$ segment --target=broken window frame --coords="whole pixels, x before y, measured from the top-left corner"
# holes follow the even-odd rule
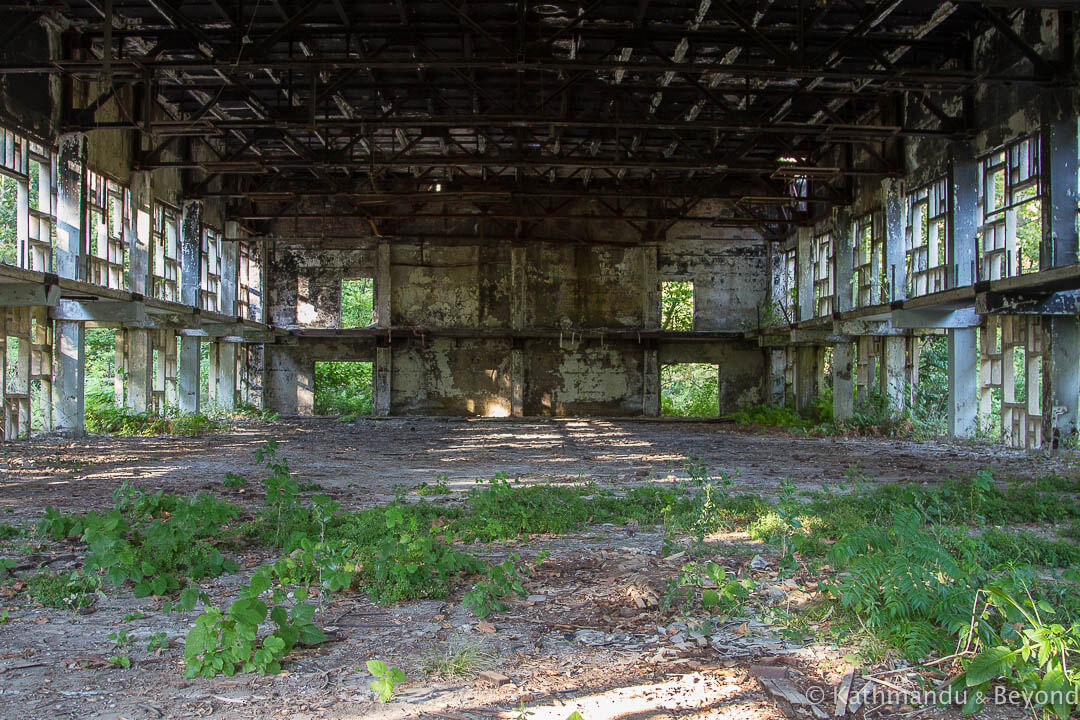
[[[261,267],[254,243],[240,239],[238,243],[237,283],[237,293],[235,307],[236,316],[242,319],[258,321],[262,318],[257,317],[261,305]]]
[[[1040,253],[1037,247],[1033,261],[1029,257],[1025,268],[1025,256],[1018,244],[1017,215],[1021,208],[1029,203],[1042,201],[1040,137],[1037,132],[1016,139],[979,158],[978,199],[980,224],[978,234],[978,281],[995,280],[1040,271]],[[1000,204],[996,196],[997,186],[995,178],[1000,172],[1002,179]]]
[[[181,270],[179,228],[179,210],[160,201],[154,201],[152,208],[152,259],[151,263],[152,291],[153,296],[163,301],[180,302],[180,274]]]
[[[37,143],[28,137],[6,127],[0,127],[0,173],[16,182],[16,226],[15,265],[20,268],[41,272],[48,272],[52,270],[53,229],[55,225],[55,155],[45,146]],[[36,174],[38,186],[36,195],[31,194],[31,181]]]
[[[204,311],[213,312],[221,312],[221,261],[222,235],[221,231],[204,224],[201,231],[200,265],[199,307]]]
[[[881,227],[881,211],[872,211],[855,218],[854,239],[852,247],[852,263],[854,283],[852,289],[852,297],[853,307],[867,307],[888,302],[887,293],[889,284],[884,281],[885,239]]]
[[[815,302],[815,312],[817,317],[830,317],[833,313],[835,302],[835,279],[833,271],[833,241],[831,232],[826,231],[814,236],[812,243],[812,254],[813,286]]]
[[[947,176],[942,176],[908,193],[908,209],[905,236],[906,242],[905,261],[908,298],[942,291],[948,288],[948,235],[949,197]]]
[[[126,245],[124,239],[124,230],[132,225],[133,220],[130,190],[116,181],[88,168],[85,175],[86,201],[84,244],[84,280],[93,284],[115,289],[123,289],[127,287],[126,268]]]

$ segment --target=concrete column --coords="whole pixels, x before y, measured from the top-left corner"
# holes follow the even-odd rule
[[[782,406],[786,404],[786,349],[782,347],[769,348],[769,378],[767,402],[773,404]]]
[[[948,405],[948,434],[955,437],[974,437],[978,430],[978,357],[977,336],[975,328],[948,330],[948,360],[947,375],[949,392]]]
[[[854,357],[853,344],[849,342],[843,342],[834,345],[832,363],[833,395],[833,414],[835,420],[845,420],[852,417],[854,410],[854,389],[853,385]]]
[[[379,242],[377,250],[376,275],[374,282],[376,325],[380,328],[391,328],[391,250],[389,242]]]
[[[122,334],[125,348],[125,406],[137,412],[145,412],[150,408],[152,397],[154,375],[151,330],[132,328],[117,332],[117,338]]]
[[[239,224],[234,221],[226,221],[224,238],[221,243],[220,258],[220,268],[221,312],[226,315],[235,316],[236,312],[235,302],[237,297],[239,257]]]
[[[837,312],[845,312],[853,309],[853,292],[851,283],[853,272],[854,227],[850,208],[836,208],[833,217],[833,239],[834,249],[833,254],[835,285],[837,295],[834,307]]]
[[[1061,442],[1077,433],[1078,405],[1080,398],[1080,327],[1076,317],[1043,318],[1042,398],[1043,426],[1043,447],[1052,449],[1060,446]]]
[[[660,325],[660,285],[658,277],[658,247],[654,245],[643,245],[641,249],[642,255],[642,327],[646,329],[657,329]]]
[[[218,365],[219,353],[221,342],[218,340],[209,341],[207,379],[207,397],[204,402],[212,407],[218,407],[218,382],[219,378]]]
[[[950,153],[950,188],[952,196],[949,206],[949,230],[950,240],[948,244],[949,264],[948,287],[958,287],[972,284],[976,278],[975,266],[977,255],[977,235],[979,224],[978,193],[978,164],[970,143],[953,143]]]
[[[649,417],[656,417],[660,415],[661,400],[660,395],[660,377],[659,354],[658,348],[654,346],[644,349],[643,366],[643,381],[642,414]]]
[[[199,304],[201,236],[202,230],[202,203],[198,201],[184,202],[180,232],[181,275],[180,302],[197,308]],[[178,405],[182,412],[198,413],[201,406],[200,337],[191,335],[181,335],[179,353],[178,384]]]
[[[1045,198],[1042,204],[1042,239],[1040,251],[1041,270],[1077,263],[1078,247],[1077,222],[1078,188],[1078,174],[1077,117],[1068,114],[1065,118],[1042,123],[1040,158],[1040,172]]]
[[[978,164],[970,143],[954,143],[950,148],[950,190],[952,197],[949,204],[948,287],[959,287],[972,284],[976,280],[977,236],[979,224],[978,195]],[[955,437],[974,437],[978,431],[979,385],[979,354],[976,328],[948,329],[948,433]]]
[[[177,405],[182,412],[197,413],[201,406],[200,350],[201,338],[197,336],[181,335],[179,341],[177,379]]]
[[[653,243],[641,246],[642,260],[642,328],[647,329],[658,329],[660,325],[660,288],[658,262],[658,246]],[[660,415],[661,400],[660,395],[660,377],[659,348],[655,345],[646,345],[643,350],[642,393],[642,415],[649,417],[656,417]]]
[[[216,377],[216,396],[214,400],[217,407],[227,410],[232,410],[236,407],[237,343],[221,341],[215,344],[217,348]]]
[[[801,412],[807,411],[811,407],[819,392],[822,373],[823,348],[812,345],[796,347],[796,379],[795,383],[796,409]]]
[[[81,272],[84,237],[85,199],[84,176],[87,147],[85,134],[67,134],[60,137],[57,165],[57,238],[54,252],[56,273],[62,278],[79,279]],[[56,348],[53,389],[54,428],[63,433],[77,436],[84,433],[85,410],[84,406],[85,380],[84,354],[85,350],[85,330],[82,321],[59,321],[55,322],[55,344]]]
[[[814,318],[816,314],[813,281],[812,227],[804,226],[797,229],[797,247],[796,254],[797,280],[796,278],[798,320],[803,321]]]
[[[391,404],[392,372],[391,364],[392,358],[391,348],[387,346],[376,346],[376,358],[374,372],[374,403],[373,414],[377,416],[386,416],[390,414]]]
[[[133,172],[131,179],[131,191],[133,222],[123,229],[124,240],[128,249],[129,263],[129,288],[133,292],[145,295],[149,292],[151,271],[150,226],[151,222],[150,209],[152,202],[148,172]]]
[[[524,330],[526,311],[526,248],[522,246],[515,246],[510,249],[511,271],[511,310],[510,314],[511,328],[515,330]],[[522,417],[524,413],[524,385],[525,381],[523,340],[514,339],[510,355],[510,414],[514,417]]]
[[[906,215],[905,186],[902,180],[894,178],[882,179],[883,228],[885,233],[885,269],[888,286],[888,297],[890,301],[905,300],[907,287],[906,270]]]
[[[907,364],[907,339],[902,336],[890,336],[883,338],[883,374],[884,390],[889,400],[890,408],[901,412],[907,405],[907,387],[908,383]]]
[[[303,361],[299,358],[296,346],[268,344],[265,347],[265,403],[268,408],[285,416],[313,414],[314,361]]]

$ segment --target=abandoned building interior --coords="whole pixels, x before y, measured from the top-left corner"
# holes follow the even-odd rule
[[[1071,700],[1037,700],[1036,712],[1065,718],[1080,706],[1080,8],[1074,0],[14,0],[0,4],[0,717],[955,717],[990,710],[989,700],[962,700],[942,707],[904,694],[957,679],[978,692],[1001,686],[1074,690]],[[995,655],[1029,636],[1030,643],[1053,607],[1063,631],[1051,651]],[[995,618],[1031,623],[1033,635],[991,631]],[[1022,704],[999,703],[987,717],[1028,717]]]

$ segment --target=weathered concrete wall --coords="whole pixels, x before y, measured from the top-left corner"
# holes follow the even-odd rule
[[[341,279],[373,276],[377,283],[388,281],[392,327],[415,327],[424,337],[394,338],[390,346],[390,412],[395,414],[510,415],[514,384],[518,381],[525,415],[640,415],[643,410],[647,358],[645,345],[635,340],[581,338],[582,329],[646,327],[644,278],[695,280],[698,330],[742,330],[753,326],[767,287],[765,244],[755,235],[683,223],[674,226],[654,256],[639,244],[526,242],[516,252],[509,243],[448,243],[391,241],[389,275],[380,280],[377,249],[380,240],[362,231],[346,250],[278,242],[269,249],[267,317],[272,324],[295,328],[340,328]],[[759,399],[765,366],[761,350],[737,340],[717,339],[704,343],[684,343],[664,351],[665,362],[713,362],[721,366],[721,404],[726,410]],[[290,351],[293,365],[321,360],[375,360],[373,338],[305,338]],[[509,338],[510,330],[562,331],[562,338]],[[445,337],[437,333],[447,329],[477,331],[475,336]],[[519,280],[513,280],[512,253],[524,259]],[[646,261],[660,266],[647,273]],[[514,353],[520,353],[521,363],[515,368]],[[511,317],[518,307],[520,322]]]

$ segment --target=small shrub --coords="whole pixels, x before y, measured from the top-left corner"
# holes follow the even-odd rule
[[[76,572],[50,572],[46,571],[30,576],[27,580],[27,592],[30,600],[46,607],[62,609],[75,610],[88,606],[93,603],[100,584],[96,579]]]

